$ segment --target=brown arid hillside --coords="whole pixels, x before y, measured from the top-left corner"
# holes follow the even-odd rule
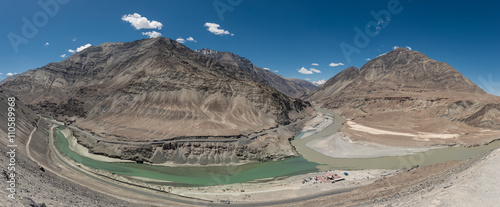
[[[168,159],[196,163],[202,156],[205,163],[234,162],[240,160],[264,160],[294,156],[297,155],[288,140],[300,131],[301,124],[309,115],[310,108],[308,103],[290,97],[263,83],[259,78],[237,66],[222,63],[198,53],[173,40],[161,37],[122,43],[106,43],[83,50],[58,63],[51,63],[43,67],[28,71],[10,80],[3,82],[1,86],[4,90],[16,95],[24,102],[38,112],[61,120],[74,121],[74,126],[94,133],[104,140],[127,142],[142,141],[140,142],[157,141],[165,142],[165,146],[156,144],[139,148],[125,149],[119,146],[96,146],[98,142],[89,142],[85,144],[97,153],[139,160],[150,161],[155,153],[163,150]],[[251,150],[252,154],[240,153]]]
[[[398,48],[369,62],[359,69],[350,67],[341,72],[326,82],[306,99],[325,108],[332,109],[346,117],[347,121],[341,131],[354,139],[396,145],[415,145],[452,144],[458,143],[468,145],[483,144],[500,137],[500,97],[488,94],[447,63],[436,61],[419,52],[402,48]]]

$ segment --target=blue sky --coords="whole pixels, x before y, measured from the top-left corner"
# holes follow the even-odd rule
[[[5,78],[8,73],[19,73],[65,59],[61,55],[72,56],[68,50],[74,50],[87,44],[96,45],[106,42],[131,41],[148,37],[143,32],[160,32],[162,36],[174,39],[183,38],[186,46],[192,49],[208,48],[223,51],[229,51],[250,59],[255,65],[272,70],[283,76],[317,81],[329,78],[349,66],[359,67],[381,54],[392,50],[394,46],[404,47],[408,46],[437,60],[447,62],[488,92],[500,95],[500,61],[498,49],[500,45],[500,4],[493,1],[443,1],[409,0],[353,1],[219,0],[168,0],[162,1],[84,0],[1,1],[0,14],[3,21],[0,31],[0,79]],[[356,27],[364,31],[367,24],[377,23],[371,29],[378,32],[369,37],[369,44],[355,45]],[[143,25],[151,29],[138,29],[129,22],[122,20],[123,16],[135,13],[148,19]],[[357,52],[347,58],[340,46],[342,42],[357,48]],[[52,13],[45,11],[39,2],[57,2],[58,10]],[[371,11],[378,13],[388,11],[391,17],[382,16],[378,19],[372,16]],[[24,18],[36,28],[36,32],[28,31]],[[209,32],[205,23],[221,25]],[[11,40],[15,35],[15,40],[14,48]],[[196,41],[186,41],[190,36]],[[218,32],[228,34],[213,34]]]

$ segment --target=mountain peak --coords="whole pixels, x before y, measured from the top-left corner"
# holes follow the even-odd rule
[[[208,55],[221,53],[222,52],[206,48],[204,48],[195,50],[194,51],[204,55]]]

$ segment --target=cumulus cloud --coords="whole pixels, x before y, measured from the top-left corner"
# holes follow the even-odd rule
[[[180,43],[193,42],[197,42],[193,37],[189,37],[185,39],[181,37],[177,38],[176,41]]]
[[[45,46],[49,46],[49,42],[47,42],[43,45]]]
[[[234,34],[232,34],[228,31],[220,28],[220,25],[215,23],[210,23],[208,22],[203,25],[208,28],[207,29],[207,30],[212,33],[218,35],[229,35],[234,36]]]
[[[66,56],[68,55],[64,54],[59,56],[62,58],[68,57]]]
[[[264,70],[270,71],[270,68],[261,68]]]
[[[175,40],[180,43],[184,43],[187,41],[184,39],[179,37],[180,38],[178,38]]]
[[[159,32],[154,31],[150,31],[148,32],[142,32],[142,35],[145,35],[149,37],[149,38],[153,38],[160,37],[162,34]]]
[[[133,13],[135,14],[129,14],[122,16],[122,20],[126,22],[129,22],[134,28],[138,30],[141,29],[162,29],[163,24],[157,21],[151,21],[137,13]]]
[[[10,76],[11,76],[15,74],[16,73],[8,73],[5,75]]]
[[[307,70],[307,69],[303,67],[297,71],[300,73],[305,74],[313,74],[313,72],[309,70]]]
[[[315,73],[321,73],[321,71],[317,69],[313,68],[310,68],[310,72],[311,71]]]
[[[278,70],[274,70],[275,73],[278,73]]]
[[[335,63],[333,62],[328,65],[331,67],[343,66],[345,64],[341,63]]]
[[[319,66],[319,64],[317,63],[313,63],[310,65],[315,66]]]
[[[405,47],[409,50],[412,50],[412,48],[408,46]]]
[[[326,81],[324,78],[323,80],[313,81],[311,81],[312,84],[316,86],[319,86],[327,82]]]
[[[366,58],[367,59],[364,59],[368,61],[372,59],[370,58]]]
[[[393,48],[394,50],[400,48],[398,46],[394,46]]]
[[[69,49],[68,52],[73,53],[82,51],[91,46],[91,44],[87,44],[82,46],[81,46],[76,49],[77,50]]]
[[[78,52],[82,51],[89,47],[91,47],[91,44],[87,44],[82,46],[81,46],[76,49],[77,53]]]
[[[321,73],[321,71],[313,68],[310,68],[309,70],[304,67],[303,67],[297,71],[300,73],[305,74]]]

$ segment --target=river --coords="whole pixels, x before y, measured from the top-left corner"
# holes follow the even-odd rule
[[[500,141],[477,147],[468,148],[464,147],[451,147],[436,149],[405,156],[395,156],[372,158],[332,158],[315,151],[306,146],[307,142],[337,133],[343,122],[342,118],[329,111],[318,109],[319,113],[326,113],[334,117],[335,121],[325,129],[303,139],[296,139],[304,134],[302,132],[292,143],[302,156],[281,161],[275,161],[245,164],[234,166],[206,166],[180,167],[154,166],[146,164],[128,163],[113,163],[97,161],[80,155],[70,149],[68,141],[61,132],[64,126],[60,126],[56,132],[58,149],[72,159],[86,166],[107,171],[130,178],[139,177],[151,179],[150,183],[163,184],[173,186],[198,186],[217,185],[247,182],[251,181],[256,182],[272,179],[278,179],[285,176],[290,176],[322,170],[347,170],[370,169],[394,169],[409,168],[416,165],[425,166],[452,160],[464,160],[487,152],[493,149],[500,148]]]

